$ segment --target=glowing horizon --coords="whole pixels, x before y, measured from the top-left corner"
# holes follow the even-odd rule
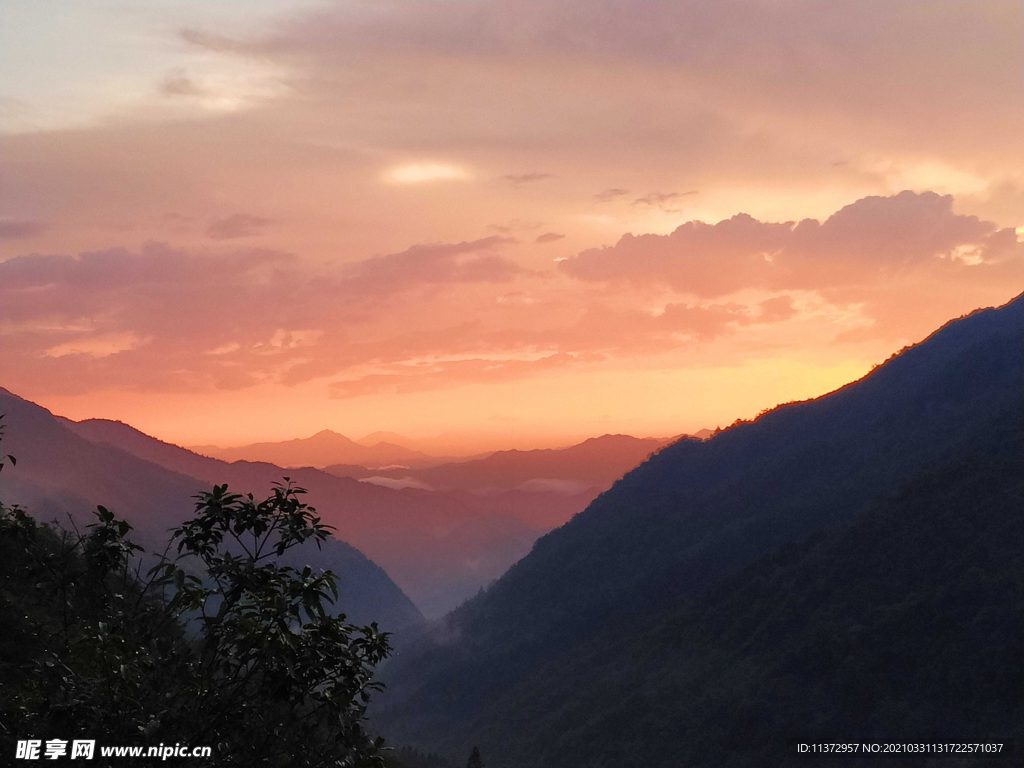
[[[355,439],[380,430],[438,442],[458,451],[560,446],[609,431],[660,437],[722,426],[783,402],[831,392],[956,316],[1005,303],[1024,288],[1024,10],[1014,2],[531,3],[321,3],[107,2],[46,8],[3,2],[0,56],[6,79],[0,97],[0,385],[69,418],[114,418],[174,443],[231,445],[306,437],[326,427]]]

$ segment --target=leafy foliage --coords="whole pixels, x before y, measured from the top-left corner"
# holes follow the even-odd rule
[[[302,498],[304,490],[287,483],[262,500],[230,493],[224,485],[197,496],[196,515],[172,533],[177,552],[161,555],[143,577],[139,548],[127,538],[131,527],[102,506],[85,534],[39,524],[19,507],[0,507],[0,622],[8,628],[0,641],[0,720],[9,738],[90,738],[106,744],[184,744],[213,746],[216,764],[250,766],[382,766],[381,739],[372,740],[362,724],[371,692],[379,689],[372,670],[390,651],[387,635],[374,625],[355,627],[325,608],[338,593],[334,574],[279,565],[275,559],[294,547],[324,541],[329,531]]]
[[[387,748],[384,758],[386,768],[458,768],[455,764],[446,760],[435,754],[426,754],[407,746],[395,748]]]

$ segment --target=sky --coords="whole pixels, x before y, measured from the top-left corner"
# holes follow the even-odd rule
[[[562,445],[604,432],[667,436],[732,423],[784,402],[818,396],[852,380],[954,317],[1008,301],[1024,289],[1024,6],[1018,2],[492,2],[488,0],[381,2],[0,2],[0,384],[65,416],[115,418],[178,444],[236,444],[303,437],[328,427],[354,438],[379,430],[398,432],[453,452]]]

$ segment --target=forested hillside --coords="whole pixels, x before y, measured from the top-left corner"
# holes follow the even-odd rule
[[[848,523],[872,503],[878,504],[875,520],[901,519],[900,504],[944,503],[951,523],[961,516],[979,515],[1005,495],[963,509],[959,504],[978,483],[968,475],[956,486],[907,486],[917,476],[953,462],[971,462],[970,453],[1009,422],[1016,425],[1024,408],[1023,303],[1020,297],[1001,309],[980,311],[943,327],[922,343],[902,352],[861,380],[817,400],[781,406],[751,423],[740,423],[705,442],[685,439],[663,450],[620,481],[571,522],[547,536],[491,590],[449,616],[385,670],[390,689],[377,719],[398,741],[457,754],[472,742],[499,744],[504,722],[521,722],[512,741],[541,765],[557,730],[573,749],[581,749],[585,733],[606,743],[650,740],[663,750],[678,742],[681,724],[635,716],[652,729],[625,736],[598,716],[617,676],[635,697],[652,695],[630,671],[658,649],[632,638],[663,625],[724,578],[819,531]],[[543,670],[562,669],[591,677],[572,661],[610,627],[626,648],[613,667],[593,674],[595,688],[563,686],[565,678]],[[665,699],[734,686],[732,674],[748,680],[749,670],[689,681]],[[1004,440],[996,451],[1006,466],[1019,459],[1019,442]],[[1003,559],[993,566],[1005,578],[1017,539],[991,555]],[[622,764],[623,751],[604,751],[609,764],[574,758],[560,765]],[[552,724],[576,706],[584,721],[556,729]],[[848,626],[863,625],[870,638],[876,615],[843,618]],[[754,580],[735,589],[755,594],[766,586]],[[766,606],[787,598],[781,587],[773,596],[765,593]],[[864,591],[865,610],[885,610]],[[721,713],[721,723],[738,723],[732,710]],[[903,501],[881,501],[905,486]],[[701,638],[715,636],[710,624],[696,631]],[[824,580],[821,589],[840,589],[842,582]],[[549,678],[552,687],[530,688],[532,682]],[[793,661],[796,670],[814,670],[804,661]],[[923,712],[922,726],[940,723]],[[992,531],[1011,532],[997,520]],[[940,583],[938,594],[958,587]],[[768,644],[764,653],[778,653],[777,645]],[[929,634],[918,626],[910,638]],[[660,695],[653,695],[651,707],[661,706]],[[922,679],[920,692],[934,683]],[[737,621],[747,614],[735,607]],[[697,668],[714,669],[710,660]]]
[[[994,424],[992,433],[955,460],[918,475],[895,494],[881,499],[850,522],[757,560],[723,580],[687,607],[602,632],[569,654],[541,668],[480,711],[472,726],[472,738],[496,755],[492,768],[660,766],[762,766],[780,763],[792,741],[931,742],[961,741],[1024,742],[1024,612],[1024,435],[1019,411]]]

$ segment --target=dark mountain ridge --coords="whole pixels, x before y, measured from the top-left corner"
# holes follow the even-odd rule
[[[408,596],[430,616],[442,615],[497,577],[524,554],[540,534],[551,527],[546,520],[565,520],[588,501],[551,494],[510,494],[484,499],[463,492],[438,493],[411,488],[397,490],[334,476],[312,467],[284,469],[271,463],[243,461],[224,462],[151,437],[122,422],[94,419],[77,422],[61,419],[61,425],[97,446],[111,446],[170,470],[211,484],[228,483],[231,488],[267,494],[272,484],[286,475],[309,491],[309,498],[325,521],[335,527],[338,534],[383,567]]]
[[[0,476],[0,496],[6,504],[20,504],[41,522],[55,520],[66,526],[71,518],[79,527],[93,522],[92,511],[100,503],[134,525],[132,538],[150,551],[162,551],[168,540],[168,531],[190,517],[194,509],[193,495],[217,483],[230,482],[231,488],[256,494],[268,492],[272,481],[281,479],[281,470],[276,467],[243,476],[217,473],[220,462],[192,455],[178,447],[159,443],[126,426],[109,421],[105,427],[136,441],[140,450],[151,450],[173,458],[181,471],[175,471],[103,441],[90,442],[69,428],[76,423],[55,417],[47,410],[0,388],[0,413],[4,414],[5,431],[4,448],[19,461]],[[356,622],[378,621],[383,628],[400,629],[423,621],[420,612],[379,566],[343,540],[328,539],[319,550],[314,546],[288,553],[289,563],[334,570],[339,576],[339,598],[336,606]],[[198,477],[185,472],[198,469]]]
[[[677,608],[647,615],[642,623],[605,630],[528,675],[485,706],[461,737],[491,753],[494,768],[737,766],[788,764],[794,741],[824,743],[851,738],[870,743],[967,741],[1024,744],[1024,422],[1019,411],[1003,413],[958,457],[916,475],[893,494],[877,499],[849,522],[822,531],[744,566]],[[449,731],[446,745],[458,752],[459,739]]]
[[[686,438],[662,450],[627,475],[570,522],[539,540],[531,552],[484,594],[446,617],[386,669],[390,689],[378,714],[380,724],[402,742],[430,749],[451,745],[461,735],[476,733],[481,712],[544,664],[568,658],[581,642],[610,626],[626,628],[694,599],[720,578],[819,530],[849,521],[872,500],[890,494],[920,472],[955,459],[1003,418],[1024,408],[1024,301],[1019,297],[1001,308],[979,311],[945,326],[920,343],[901,352],[860,380],[815,400],[781,406],[751,422],[739,423],[704,441]]]

